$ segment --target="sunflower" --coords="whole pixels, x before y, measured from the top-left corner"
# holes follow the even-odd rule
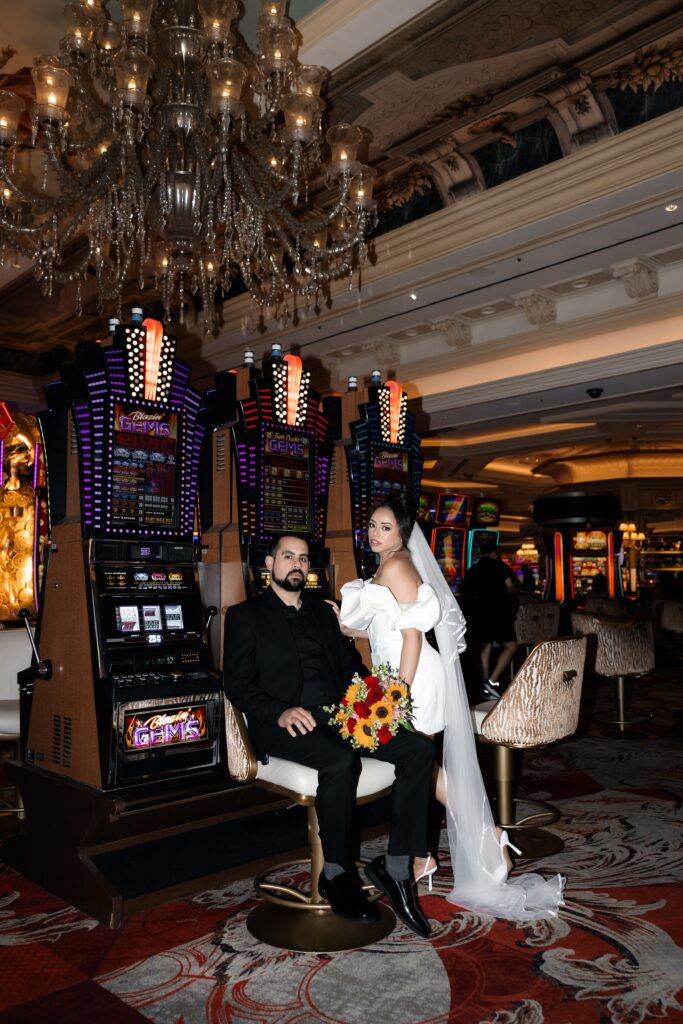
[[[393,702],[385,697],[371,707],[369,721],[370,723],[377,722],[381,725],[391,722],[393,718]]]
[[[376,746],[376,739],[372,728],[367,721],[359,721],[356,726],[353,733],[353,739],[358,747],[373,750]]]
[[[363,698],[364,688],[363,684],[359,683],[352,683],[348,688],[345,694],[345,697],[348,705],[352,706],[355,702],[360,700]]]
[[[408,695],[408,688],[403,682],[396,682],[389,685],[385,692],[385,698],[388,698],[392,703],[396,704]]]

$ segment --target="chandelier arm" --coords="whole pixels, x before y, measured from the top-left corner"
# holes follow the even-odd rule
[[[19,200],[30,204],[33,209],[43,213],[51,213],[57,207],[66,210],[71,205],[72,199],[43,199],[37,193],[27,192],[12,178],[7,167],[5,151],[0,149],[0,178]]]
[[[284,210],[282,204],[290,198],[291,189],[287,185],[282,194],[271,190],[271,180],[265,177],[262,168],[245,146],[244,160],[234,147],[230,150],[229,155],[238,179],[239,184],[243,187],[249,201],[258,209],[264,213],[280,209]],[[253,186],[251,178],[255,178],[261,186],[271,191],[270,199],[266,199],[258,193]],[[297,224],[296,220],[292,217],[292,223]],[[248,160],[251,167],[245,166]]]
[[[93,88],[84,84],[83,76],[79,69],[71,67],[74,80],[74,86],[79,99],[93,116],[98,124],[98,134],[94,140],[90,139],[82,142],[69,141],[69,150],[73,152],[81,152],[96,148],[110,130],[110,123],[111,109],[103,104],[97,96]]]
[[[46,153],[63,186],[67,191],[67,195],[63,198],[63,203],[67,208],[77,201],[84,201],[86,197],[81,198],[84,188],[88,190],[89,199],[105,191],[115,183],[108,172],[114,173],[114,167],[121,150],[120,143],[115,143],[85,171],[80,179],[76,176],[63,155],[55,144],[55,139],[47,135]],[[54,204],[48,200],[48,210]]]

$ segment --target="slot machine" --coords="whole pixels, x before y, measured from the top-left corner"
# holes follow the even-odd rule
[[[138,319],[129,325],[115,325],[112,344],[80,343],[74,363],[63,366],[60,381],[46,387],[49,409],[41,415],[53,517],[52,538],[37,635],[42,661],[22,712],[27,724],[25,762],[37,770],[105,790],[211,769],[218,765],[222,701],[219,678],[212,665],[199,586],[195,535],[199,465],[206,429],[203,397],[189,384],[190,367],[175,357],[175,340],[158,321]]]
[[[499,524],[501,512],[501,503],[498,499],[486,498],[474,498],[470,519],[467,543],[466,569],[475,564],[480,558],[482,544],[492,540],[498,545],[500,532],[497,528]]]
[[[466,552],[467,522],[470,500],[469,496],[461,494],[443,492],[438,495],[431,538],[431,548],[445,578],[452,590],[457,593],[464,577]]]
[[[417,511],[423,462],[420,450],[421,438],[415,430],[415,417],[407,408],[407,396],[397,381],[390,381],[384,385],[372,386],[368,389],[369,399],[359,407],[360,419],[351,425],[351,441],[346,447],[349,475],[354,542],[357,570],[364,579],[370,577],[376,569],[376,557],[367,544],[366,527],[369,510],[374,504],[391,495],[410,502]]]
[[[279,533],[300,536],[309,542],[310,567],[306,587],[309,592],[324,598],[333,597],[334,591],[329,549],[325,547],[328,493],[335,438],[330,424],[339,420],[339,396],[330,396],[321,402],[321,396],[310,386],[311,375],[297,355],[289,354],[263,361],[262,374],[249,380],[249,396],[237,402],[238,421],[232,429],[244,588],[243,597],[253,596],[266,588],[271,580],[264,562],[271,542]]]
[[[49,532],[43,447],[38,424],[34,416],[11,411],[5,402],[0,401],[0,466],[2,470],[0,485],[0,622],[4,627],[17,626],[23,630],[18,613],[25,612],[34,620],[37,612]]]
[[[607,597],[622,597],[619,557],[621,535],[616,528],[622,516],[617,495],[568,492],[550,494],[534,500],[534,519],[542,529],[542,542],[546,563],[546,578],[544,598],[572,606],[593,590],[594,577],[603,576],[603,594]]]

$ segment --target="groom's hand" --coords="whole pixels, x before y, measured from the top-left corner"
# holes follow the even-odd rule
[[[293,707],[285,711],[279,716],[278,721],[279,726],[286,729],[291,736],[296,737],[298,728],[299,733],[304,735],[316,728],[316,723],[312,714],[304,708],[300,707]]]

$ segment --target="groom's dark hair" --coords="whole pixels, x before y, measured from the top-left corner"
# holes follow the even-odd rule
[[[386,498],[375,502],[371,508],[369,513],[368,520],[373,517],[375,513],[378,509],[385,508],[389,509],[394,515],[396,519],[400,536],[404,547],[407,547],[409,542],[415,520],[415,513],[405,501],[397,497],[391,495]]]
[[[286,533],[277,534],[273,537],[267,549],[267,554],[274,558],[284,537],[293,537],[304,541],[310,549],[308,538],[306,536],[298,537],[298,535],[284,532]]]

